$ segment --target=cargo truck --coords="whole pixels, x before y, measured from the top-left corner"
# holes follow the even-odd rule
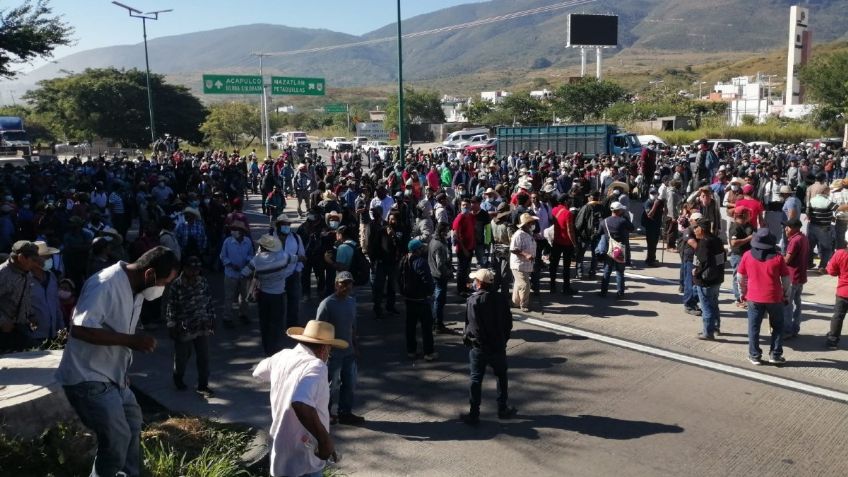
[[[621,155],[625,153],[632,155],[637,155],[641,153],[641,145],[635,133],[628,133],[611,124],[577,124],[573,125],[538,126],[534,127],[497,127],[497,152],[499,156],[506,156],[514,152],[526,151],[530,152],[538,150],[544,152],[551,150],[561,154],[580,152],[585,156],[595,156],[609,154]]]
[[[21,117],[11,116],[0,116],[0,156],[19,156],[30,157],[32,152],[31,143],[24,128],[24,124]]]

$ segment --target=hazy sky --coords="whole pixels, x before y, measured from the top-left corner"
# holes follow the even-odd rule
[[[126,0],[122,3],[145,12],[171,8],[175,11],[162,14],[158,21],[148,23],[148,39],[191,32],[255,23],[270,23],[296,27],[319,28],[359,35],[396,21],[396,0],[229,0]],[[142,42],[142,21],[129,18],[126,10],[112,4],[110,0],[50,0],[54,14],[62,15],[67,22],[74,26],[76,45],[59,48],[53,53],[55,59],[80,51],[105,46]],[[459,4],[478,3],[483,0],[401,0],[401,11],[403,19]],[[2,8],[22,0],[2,0]],[[34,68],[24,66],[20,70],[27,71]],[[39,60],[36,67],[45,62]]]

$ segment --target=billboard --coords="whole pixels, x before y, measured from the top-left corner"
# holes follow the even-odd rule
[[[618,15],[573,14],[569,14],[567,19],[568,29],[568,35],[567,46],[589,46],[593,47],[604,46],[612,47],[617,46],[618,34]]]

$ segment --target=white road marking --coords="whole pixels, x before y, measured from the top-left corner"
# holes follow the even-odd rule
[[[782,387],[842,402],[848,404],[848,394],[838,391],[771,375],[763,373],[690,356],[662,349],[569,326],[562,325],[522,315],[514,314],[515,319],[530,325],[570,334],[584,337],[608,344],[712,370],[768,384]]]
[[[631,273],[626,272],[624,277],[642,280],[655,281],[661,283],[674,285],[678,285],[678,280]],[[833,305],[802,301],[803,305],[828,311],[833,309]],[[732,293],[732,289],[728,288],[721,288],[720,290],[725,293]]]

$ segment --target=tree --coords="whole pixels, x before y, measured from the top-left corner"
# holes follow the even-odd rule
[[[0,77],[13,78],[17,76],[17,72],[12,69],[14,65],[28,62],[36,58],[45,58],[50,56],[53,50],[57,47],[71,44],[71,36],[73,29],[70,25],[62,21],[60,16],[53,16],[47,0],[38,0],[34,3],[30,0],[26,0],[22,5],[15,8],[0,10]]]
[[[211,106],[208,116],[200,127],[200,131],[205,135],[207,140],[218,145],[225,144],[233,148],[248,148],[256,138],[261,136],[259,109],[254,105],[238,102],[217,103]]]
[[[417,123],[443,123],[446,119],[443,111],[438,93],[434,91],[417,91],[407,86],[404,90],[404,124]],[[387,131],[397,131],[398,105],[398,97],[395,95],[389,97],[388,103],[386,107],[386,117],[384,121],[384,129]]]
[[[600,117],[603,111],[615,102],[625,99],[628,95],[627,91],[622,87],[610,81],[586,77],[577,82],[565,84],[556,90],[553,108],[557,116],[574,121],[583,121],[587,119]]]
[[[127,146],[136,147],[146,145],[150,142],[148,104],[144,72],[136,69],[127,70],[107,69],[87,69],[82,73],[40,81],[37,88],[26,93],[23,98],[31,103],[34,111],[46,119],[57,135],[67,140],[92,140],[96,138],[109,138]],[[207,113],[202,104],[186,87],[164,83],[164,76],[153,74],[150,79],[155,111],[156,130],[196,143],[202,139],[199,128]]]
[[[462,110],[466,119],[470,122],[477,124],[490,124],[487,120],[489,116],[494,110],[494,104],[485,100],[478,100],[467,103],[462,106]]]
[[[520,92],[505,97],[500,103],[496,105],[497,114],[489,117],[496,122],[492,124],[517,123],[524,125],[550,123],[552,118],[551,110],[547,103],[529,96],[529,92]]]
[[[820,102],[824,106],[832,108],[843,113],[848,113],[848,82],[845,75],[848,70],[848,51],[842,51],[833,54],[814,57],[806,66],[802,67],[799,73],[799,79],[805,87],[810,99]]]

